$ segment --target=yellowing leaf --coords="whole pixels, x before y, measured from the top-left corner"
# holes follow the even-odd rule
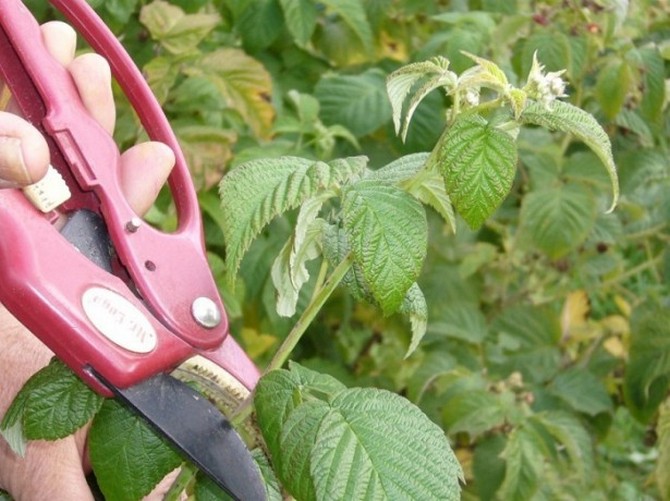
[[[604,348],[614,357],[620,359],[626,359],[627,351],[620,337],[611,337],[606,340],[603,344]]]
[[[271,335],[262,333],[252,328],[243,328],[241,331],[241,337],[246,351],[251,358],[257,358],[263,355],[277,343],[277,338]]]
[[[232,148],[237,139],[236,134],[229,130],[205,126],[189,125],[185,126],[175,126],[175,131],[180,141],[197,189],[207,189],[218,183],[221,179],[226,165],[232,154]]]
[[[272,84],[270,75],[260,62],[246,54],[242,50],[234,48],[222,48],[205,55],[198,65],[186,69],[185,73],[190,76],[205,76],[217,87],[226,100],[228,106],[238,112],[254,133],[261,138],[269,138],[273,119],[275,114],[270,99]]]
[[[621,296],[617,294],[614,298],[615,303],[620,312],[626,317],[630,317],[632,310],[631,305]]]
[[[563,306],[561,317],[561,329],[563,337],[570,335],[571,330],[578,327],[582,327],[585,323],[590,312],[590,302],[585,290],[578,290],[570,293],[567,297]]]

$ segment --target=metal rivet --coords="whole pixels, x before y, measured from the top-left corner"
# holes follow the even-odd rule
[[[212,300],[206,297],[199,297],[192,303],[191,311],[194,318],[199,325],[208,329],[212,329],[216,327],[221,323],[222,317],[221,312],[216,303]]]
[[[142,224],[142,220],[138,217],[134,217],[128,222],[127,222],[125,227],[128,232],[133,233],[137,232],[141,226]]]

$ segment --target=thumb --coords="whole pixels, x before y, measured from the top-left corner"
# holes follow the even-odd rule
[[[49,162],[49,152],[47,144],[42,135],[30,124],[19,116],[9,113],[0,111],[0,188],[14,188],[33,183],[41,179],[46,172]]]

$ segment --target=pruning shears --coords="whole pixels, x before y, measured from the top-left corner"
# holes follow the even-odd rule
[[[25,118],[41,131],[49,144],[53,168],[66,195],[47,207],[31,202],[22,190],[0,190],[0,301],[95,391],[106,396],[116,396],[144,417],[213,480],[235,498],[246,500],[265,499],[265,489],[249,452],[226,418],[205,398],[170,374],[183,361],[196,356],[221,369],[250,392],[260,376],[256,367],[229,333],[225,311],[207,262],[196,194],[179,144],[149,86],[125,50],[85,0],[50,0],[92,47],[108,61],[117,82],[123,90],[151,139],[168,144],[177,160],[168,182],[179,218],[177,231],[165,234],[135,215],[122,193],[119,178],[119,149],[111,136],[86,112],[68,71],[52,58],[43,44],[38,23],[20,0],[0,0],[0,73]],[[32,196],[49,200],[48,186]]]

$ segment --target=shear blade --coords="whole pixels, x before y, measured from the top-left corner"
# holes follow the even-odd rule
[[[126,389],[111,388],[119,398],[144,418],[220,487],[236,500],[245,501],[266,500],[265,489],[257,467],[244,443],[226,418],[203,396],[187,385],[167,374],[159,374]]]

